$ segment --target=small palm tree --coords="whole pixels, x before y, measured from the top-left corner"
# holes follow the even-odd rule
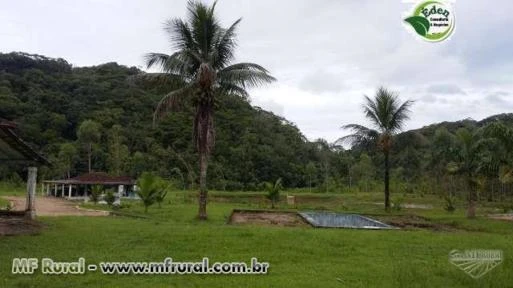
[[[246,89],[276,80],[262,66],[252,63],[240,63],[230,65],[234,58],[234,52],[236,45],[236,30],[241,18],[236,21],[228,28],[222,28],[214,12],[216,3],[209,7],[200,2],[189,1],[187,5],[188,15],[187,22],[180,19],[172,19],[166,23],[165,29],[168,33],[176,51],[170,55],[159,53],[150,53],[146,55],[147,68],[158,66],[164,72],[155,76],[177,83],[182,87],[171,92],[161,99],[154,113],[154,121],[159,120],[171,110],[179,108],[186,99],[193,103],[195,110],[195,115],[193,123],[193,134],[196,147],[199,153],[200,185],[198,218],[202,220],[207,219],[206,207],[207,203],[207,175],[208,159],[214,146],[215,131],[214,126],[214,111],[218,102],[219,95],[234,95],[247,100],[248,94]]]
[[[162,189],[159,189],[159,181],[158,177],[151,173],[146,172],[141,175],[137,181],[137,194],[143,203],[145,209],[145,213],[149,212],[148,211],[148,207],[154,204],[157,200],[158,195]]]
[[[273,183],[265,182],[265,186],[267,193],[266,197],[271,201],[271,206],[273,210],[275,208],[275,204],[279,201],[280,196],[280,192],[283,188],[282,183],[282,179],[280,178]]]
[[[365,95],[366,102],[362,109],[365,115],[371,122],[375,129],[368,128],[364,126],[356,124],[351,124],[345,125],[341,128],[352,130],[353,134],[341,138],[337,141],[344,142],[349,142],[353,145],[367,146],[372,145],[377,146],[382,152],[384,156],[385,168],[384,182],[385,186],[384,192],[385,196],[385,208],[388,212],[390,206],[389,175],[390,167],[390,160],[389,158],[394,135],[401,131],[404,125],[405,121],[409,119],[409,114],[413,101],[410,100],[400,103],[397,94],[380,86],[377,91],[374,100]]]
[[[104,187],[101,185],[93,185],[91,188],[90,200],[93,201],[94,204],[97,204],[100,199],[101,196],[104,192]]]

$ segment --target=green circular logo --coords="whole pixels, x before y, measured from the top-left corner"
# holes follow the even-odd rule
[[[453,33],[455,25],[455,17],[451,6],[447,3],[436,1],[423,1],[414,7],[412,16],[405,18],[404,21],[409,24],[411,30],[412,27],[416,34],[426,41],[433,42],[439,42],[445,40]]]

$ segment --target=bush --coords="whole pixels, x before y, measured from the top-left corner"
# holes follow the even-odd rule
[[[242,191],[244,187],[244,185],[242,183],[234,181],[227,181],[226,186],[226,190],[229,191]]]
[[[394,200],[396,201],[393,201],[393,205],[392,205],[394,210],[399,211],[403,208],[404,199],[403,197],[399,197]]]
[[[456,209],[455,205],[456,199],[457,198],[451,195],[445,195],[444,199],[446,203],[445,204],[444,210],[451,213],[455,211]]]
[[[23,179],[20,177],[18,173],[14,172],[9,176],[8,182],[14,186],[17,187],[22,187],[24,183]]]
[[[104,190],[103,186],[99,185],[93,185],[91,189],[91,193],[89,196],[90,200],[95,204],[100,200],[100,196],[103,194]]]
[[[511,213],[509,212],[513,211],[513,204],[507,203],[505,203],[501,205],[501,207],[503,211],[503,213]]]
[[[104,199],[110,207],[111,206],[115,203],[116,197],[113,191],[111,190],[110,190],[105,194]]]
[[[161,204],[164,200],[167,195],[168,191],[166,186],[164,182],[161,182],[161,185],[159,185],[158,192],[156,193],[155,200],[158,203],[158,207],[161,208]],[[170,201],[169,202],[170,204]]]

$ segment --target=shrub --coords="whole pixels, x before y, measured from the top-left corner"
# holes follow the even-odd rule
[[[96,205],[99,200],[101,195],[103,194],[104,190],[103,186],[99,185],[93,185],[91,189],[91,193],[89,196],[90,200]]]
[[[168,191],[166,183],[162,181],[158,181],[160,182],[156,184],[157,186],[158,191],[155,196],[155,200],[158,204],[158,207],[161,208],[161,204],[164,200],[167,195]]]
[[[394,200],[396,201],[393,201],[393,209],[397,211],[400,211],[403,207],[404,199],[403,197],[399,197]]]
[[[104,197],[104,199],[110,207],[111,206],[115,203],[116,197],[113,191],[112,190],[108,190]]]
[[[445,203],[446,201],[445,205],[444,210],[451,213],[455,211],[456,209],[455,205],[456,199],[457,198],[451,195],[445,195],[444,197]]]

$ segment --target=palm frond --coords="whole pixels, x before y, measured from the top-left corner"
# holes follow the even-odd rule
[[[267,70],[260,66],[256,64],[250,63],[239,63],[227,67],[219,71],[218,76],[218,82],[222,85],[227,83],[236,85],[242,88],[249,88],[258,86],[262,84],[270,83],[277,80],[269,74]]]
[[[192,79],[200,63],[197,59],[189,54],[189,50],[184,50],[173,53],[172,55],[166,55],[162,53],[149,53],[145,55],[145,60],[147,68],[150,68],[156,66],[160,68],[160,70],[167,73],[181,75],[189,79]]]
[[[350,124],[340,127],[343,129],[350,129],[353,133],[349,135],[344,136],[336,140],[334,144],[342,144],[359,145],[363,145],[365,146],[372,143],[376,143],[379,137],[379,132],[375,130],[366,127],[358,124]]]
[[[242,18],[240,18],[232,24],[228,29],[219,29],[217,34],[215,40],[214,48],[209,58],[214,69],[219,69],[228,65],[234,56],[234,51],[237,45],[235,37],[236,37],[235,31]]]
[[[198,53],[204,61],[207,59],[214,46],[214,40],[220,29],[221,29],[217,19],[214,13],[216,3],[209,7],[198,1],[189,1],[187,6],[189,22],[192,30],[191,31],[192,38],[195,42],[198,49]]]
[[[378,114],[379,114],[379,110],[374,100],[365,95],[364,96],[366,104],[363,105],[363,110],[366,117],[377,127],[382,127],[383,125]]]
[[[410,111],[409,109],[414,102],[410,100],[408,100],[401,104],[399,104],[398,94],[383,87],[379,87],[376,93],[376,96],[372,99],[365,95],[365,102],[363,109],[365,116],[383,133],[395,134],[402,129],[405,121],[409,118],[408,114]]]
[[[411,100],[407,100],[396,109],[394,109],[395,111],[392,115],[391,121],[390,124],[390,129],[394,131],[398,131],[402,130],[405,121],[409,119],[409,116],[410,108],[414,103],[415,102]]]
[[[130,84],[147,85],[166,85],[174,87],[178,87],[182,86],[186,83],[186,79],[181,75],[177,74],[165,73],[141,73],[128,77],[128,81]]]
[[[233,95],[237,96],[246,100],[248,100],[249,96],[249,94],[245,89],[234,84],[228,83],[223,83],[220,87],[219,89],[222,93],[227,94]]]
[[[180,89],[176,90],[169,93],[162,98],[159,102],[154,112],[153,119],[154,124],[165,116],[170,111],[174,110],[178,110],[184,102],[184,99],[191,96],[195,85],[190,84]]]

